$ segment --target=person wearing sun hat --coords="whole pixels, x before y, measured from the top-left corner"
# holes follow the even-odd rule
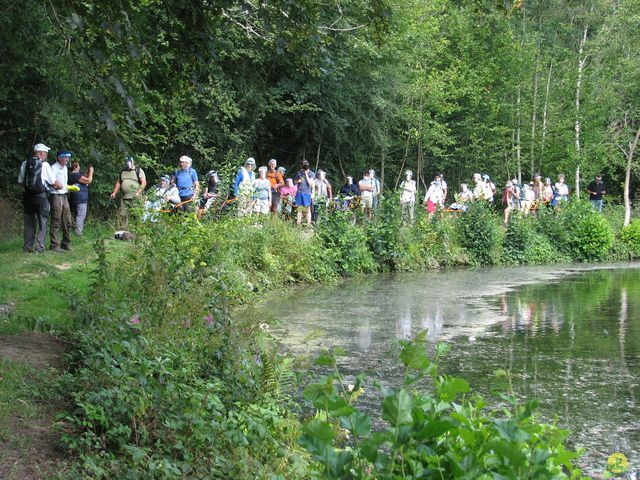
[[[50,249],[54,252],[59,252],[63,250],[71,250],[71,240],[70,231],[72,223],[71,212],[68,199],[68,170],[67,165],[72,155],[70,151],[64,150],[57,151],[56,161],[51,167],[55,180],[53,187],[50,192],[51,212],[50,241]],[[62,239],[60,239],[59,229],[62,229]]]
[[[48,197],[48,193],[55,182],[55,178],[52,172],[50,164],[45,161],[50,148],[39,142],[33,147],[31,157],[22,163],[18,177],[18,183],[24,186],[23,204],[24,208],[24,252],[29,253],[35,252],[42,253],[44,248],[50,205]]]

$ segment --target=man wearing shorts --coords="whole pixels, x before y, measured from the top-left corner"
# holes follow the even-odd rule
[[[297,187],[296,199],[295,199],[297,210],[297,225],[301,224],[302,218],[302,214],[305,213],[307,226],[311,226],[311,206],[312,204],[311,195],[315,179],[315,173],[309,169],[309,162],[303,159],[302,168],[296,175],[294,181]]]
[[[369,171],[365,171],[362,179],[359,183],[359,187],[361,198],[361,208],[363,213],[367,213],[368,218],[370,221],[372,217],[373,201],[374,181],[371,179]]]

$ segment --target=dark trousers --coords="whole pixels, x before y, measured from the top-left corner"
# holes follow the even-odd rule
[[[193,210],[193,202],[187,202],[189,203],[185,203],[179,207],[178,208],[179,211],[188,212],[192,212]],[[180,203],[186,202],[194,197],[192,196],[194,195],[184,196],[180,196]]]
[[[40,194],[25,196],[23,197],[24,213],[24,251],[32,252],[34,249],[40,252],[44,251],[44,246],[50,207],[48,198],[48,194],[45,192]]]
[[[72,221],[70,209],[67,196],[66,194],[51,194],[51,211],[50,246],[51,249],[56,249],[61,247],[65,249],[70,247],[71,240],[70,231]],[[59,229],[62,229],[62,241],[60,241],[59,234]]]

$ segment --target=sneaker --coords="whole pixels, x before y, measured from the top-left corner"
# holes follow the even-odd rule
[[[62,249],[62,250],[69,251],[73,251],[73,249],[70,245],[64,246],[63,244]]]
[[[61,253],[64,251],[59,247],[54,247],[56,248],[52,248],[49,250],[53,253]]]
[[[78,230],[75,230],[75,234],[78,236],[82,236],[83,234],[83,232]]]

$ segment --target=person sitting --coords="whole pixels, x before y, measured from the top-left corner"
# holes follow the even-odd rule
[[[285,181],[285,186],[280,188],[281,204],[281,212],[289,217],[292,214],[295,203],[295,199],[297,192],[297,186],[293,184],[293,179],[287,178]]]
[[[353,176],[347,176],[345,184],[340,188],[340,193],[343,199],[342,209],[347,209],[354,197],[360,196],[360,191],[358,186],[353,181]]]
[[[254,201],[253,212],[259,214],[267,215],[270,211],[272,199],[272,186],[270,181],[267,177],[268,168],[266,166],[262,166],[258,169],[259,177],[254,184]]]
[[[449,208],[453,210],[467,211],[468,205],[474,198],[473,193],[468,187],[467,183],[462,183],[460,186],[462,190],[454,195],[455,202]]]
[[[202,195],[200,199],[199,206],[197,214],[198,218],[199,218],[210,209],[211,205],[215,202],[218,196],[218,186],[220,182],[217,172],[212,170],[207,173],[207,184]]]
[[[408,214],[409,222],[413,226],[414,220],[415,201],[417,188],[416,181],[412,179],[412,171],[408,169],[405,173],[405,179],[400,185],[401,193],[400,200],[403,224],[406,224],[407,216]]]
[[[175,185],[171,184],[171,177],[167,175],[160,176],[159,184],[150,190],[147,199],[144,204],[144,212],[142,217],[143,221],[157,222],[158,218],[157,213],[164,208],[175,208],[181,201],[178,188]]]

